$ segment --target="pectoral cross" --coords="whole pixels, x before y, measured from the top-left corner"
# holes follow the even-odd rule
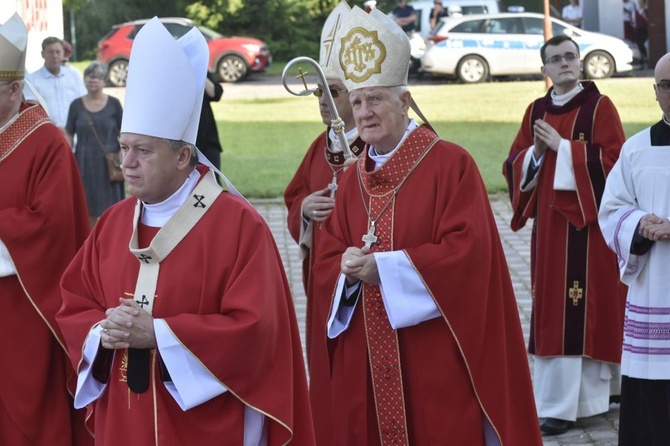
[[[141,300],[139,301],[136,300],[136,303],[138,303],[142,309],[144,306],[150,304],[145,295],[142,295]]]
[[[332,181],[327,186],[330,191],[330,198],[334,198],[336,192],[338,188],[337,179],[337,172],[334,172],[333,175]]]
[[[583,289],[579,287],[579,281],[574,281],[573,284],[573,288],[569,289],[568,292],[569,298],[573,300],[573,305],[577,307],[579,300],[583,298]]]
[[[362,241],[366,242],[365,243],[365,247],[370,248],[371,248],[372,244],[377,243],[378,239],[378,238],[375,234],[375,223],[373,220],[367,233],[363,236],[362,237]]]

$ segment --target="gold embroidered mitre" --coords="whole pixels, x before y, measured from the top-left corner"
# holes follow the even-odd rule
[[[369,14],[355,6],[344,18],[336,40],[335,51],[338,58],[337,68],[340,77],[349,91],[360,88],[373,87],[386,87],[407,85],[408,73],[410,62],[410,45],[408,37],[394,21],[377,9],[373,9]]]
[[[6,81],[23,80],[25,76],[25,64],[28,36],[28,32],[24,23],[18,14],[14,13],[4,24],[0,25],[0,81]]]
[[[348,14],[351,9],[346,2],[342,0],[332,11],[326,20],[322,29],[320,44],[320,51],[319,64],[326,78],[330,78],[339,79],[339,74],[336,66],[338,61],[336,53],[334,51],[335,41],[339,34],[343,18]]]

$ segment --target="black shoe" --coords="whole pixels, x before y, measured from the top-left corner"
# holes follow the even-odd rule
[[[611,395],[609,398],[609,403],[612,404],[620,404],[621,402],[621,396],[619,395]]]
[[[570,421],[553,418],[545,418],[540,425],[541,432],[548,435],[560,435],[568,431],[574,424],[574,422]]]

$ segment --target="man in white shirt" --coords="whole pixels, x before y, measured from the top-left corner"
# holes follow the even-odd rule
[[[562,19],[568,23],[574,26],[581,28],[582,24],[582,9],[580,5],[578,0],[570,0],[570,4],[564,7],[562,11]]]
[[[42,50],[41,54],[44,60],[44,66],[28,75],[28,81],[32,87],[36,89],[40,96],[45,100],[47,110],[52,121],[61,129],[65,126],[70,105],[73,100],[87,94],[81,74],[74,67],[63,66],[64,54],[64,45],[62,40],[56,37],[48,37],[42,43]],[[30,91],[26,89],[26,99],[34,99]]]

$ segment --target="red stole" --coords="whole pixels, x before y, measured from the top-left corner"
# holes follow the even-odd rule
[[[381,294],[380,287],[376,285],[364,284],[362,298],[367,344],[380,437],[383,445],[408,445],[407,420],[402,385],[402,377],[397,332],[390,325]],[[372,247],[373,252],[393,251],[393,232],[394,206],[397,191],[401,188],[405,180],[437,141],[438,137],[428,128],[420,127],[410,134],[393,156],[380,168],[368,173],[366,169],[367,155],[358,163],[360,186],[368,196],[369,224],[377,238]]]

